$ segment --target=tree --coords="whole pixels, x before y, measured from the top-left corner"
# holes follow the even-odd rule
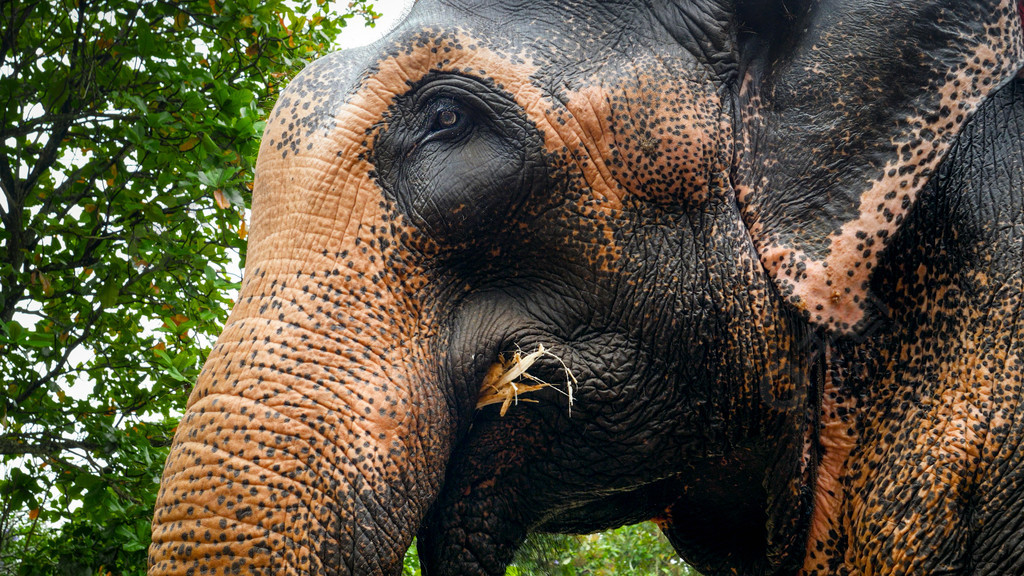
[[[682,561],[661,532],[653,523],[645,522],[599,533],[582,536],[546,535],[531,539],[517,555],[508,576],[543,574],[547,576],[699,576],[697,572]]]
[[[376,15],[367,0],[353,0],[344,14],[330,15],[325,0],[17,0],[0,4],[0,220],[0,536],[0,574],[143,574],[153,505],[167,447],[193,381],[226,317],[237,279],[232,274],[244,257],[245,221],[259,136],[278,89],[308,61],[328,51],[340,30],[355,15],[371,25]]]
[[[682,561],[654,523],[646,522],[600,533],[582,536],[539,534],[532,535],[517,553],[511,565],[506,571],[507,576],[699,576],[697,572]],[[403,567],[403,576],[420,576],[421,570],[414,546],[406,556]]]

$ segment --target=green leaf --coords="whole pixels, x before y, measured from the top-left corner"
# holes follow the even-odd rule
[[[131,102],[139,112],[144,113],[148,112],[149,108],[148,104],[138,95],[134,94],[126,94],[125,98]]]
[[[202,136],[202,140],[203,146],[205,150],[208,154],[215,155],[222,154],[222,150],[212,139],[209,134],[205,133]]]
[[[161,360],[160,364],[173,379],[182,382],[190,382],[190,380],[181,374],[173,359],[163,350],[159,349],[155,349],[154,352],[157,357]]]
[[[54,335],[49,333],[36,331],[24,331],[22,334],[23,336],[19,343],[24,346],[40,349],[45,349],[54,345],[55,341]]]
[[[230,203],[235,206],[241,207],[245,207],[245,200],[240,189],[232,187],[223,189],[223,193]],[[229,179],[225,179],[224,181],[225,185]]]
[[[121,287],[118,280],[114,278],[108,278],[104,283],[102,288],[98,294],[98,303],[101,308],[110,308],[117,304],[118,298],[120,294]]]
[[[8,335],[11,341],[18,342],[24,330],[20,323],[15,320],[12,320],[6,324],[2,324],[4,332]]]

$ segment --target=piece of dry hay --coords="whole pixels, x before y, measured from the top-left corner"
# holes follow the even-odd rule
[[[511,404],[518,404],[520,395],[555,386],[528,373],[529,368],[542,356],[548,356],[560,362],[566,375],[566,394],[569,400],[569,411],[570,417],[573,400],[573,385],[577,383],[576,378],[561,359],[549,351],[540,343],[534,352],[524,355],[519,349],[507,361],[503,355],[499,355],[499,361],[490,367],[484,378],[476,408],[480,409],[491,404],[501,403],[500,416],[504,416]],[[524,402],[537,402],[531,399],[523,399]],[[528,384],[523,381],[533,382]]]

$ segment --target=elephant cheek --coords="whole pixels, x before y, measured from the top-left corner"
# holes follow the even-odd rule
[[[261,278],[258,268],[244,290],[231,321],[213,350],[177,432],[166,468],[155,512],[149,574],[400,574],[402,557],[439,486],[444,463],[429,460],[446,457],[450,423],[447,411],[435,406],[411,380],[422,381],[424,365],[401,372],[406,363],[395,357],[395,346],[380,335],[394,329],[364,321],[358,333],[350,329],[331,331],[315,316],[300,313],[302,286]],[[406,345],[403,354],[418,355]]]

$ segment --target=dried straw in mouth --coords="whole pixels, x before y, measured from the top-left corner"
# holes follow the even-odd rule
[[[566,376],[566,385],[570,417],[573,400],[573,385],[577,383],[576,378],[561,359],[549,351],[540,343],[535,351],[525,355],[519,349],[507,361],[503,355],[499,355],[498,361],[490,367],[484,378],[476,408],[480,409],[491,404],[501,403],[500,416],[504,417],[510,405],[519,403],[521,395],[555,386],[532,375],[528,371],[535,362],[544,355],[553,358],[561,364]],[[523,399],[524,402],[537,402],[531,399]]]

